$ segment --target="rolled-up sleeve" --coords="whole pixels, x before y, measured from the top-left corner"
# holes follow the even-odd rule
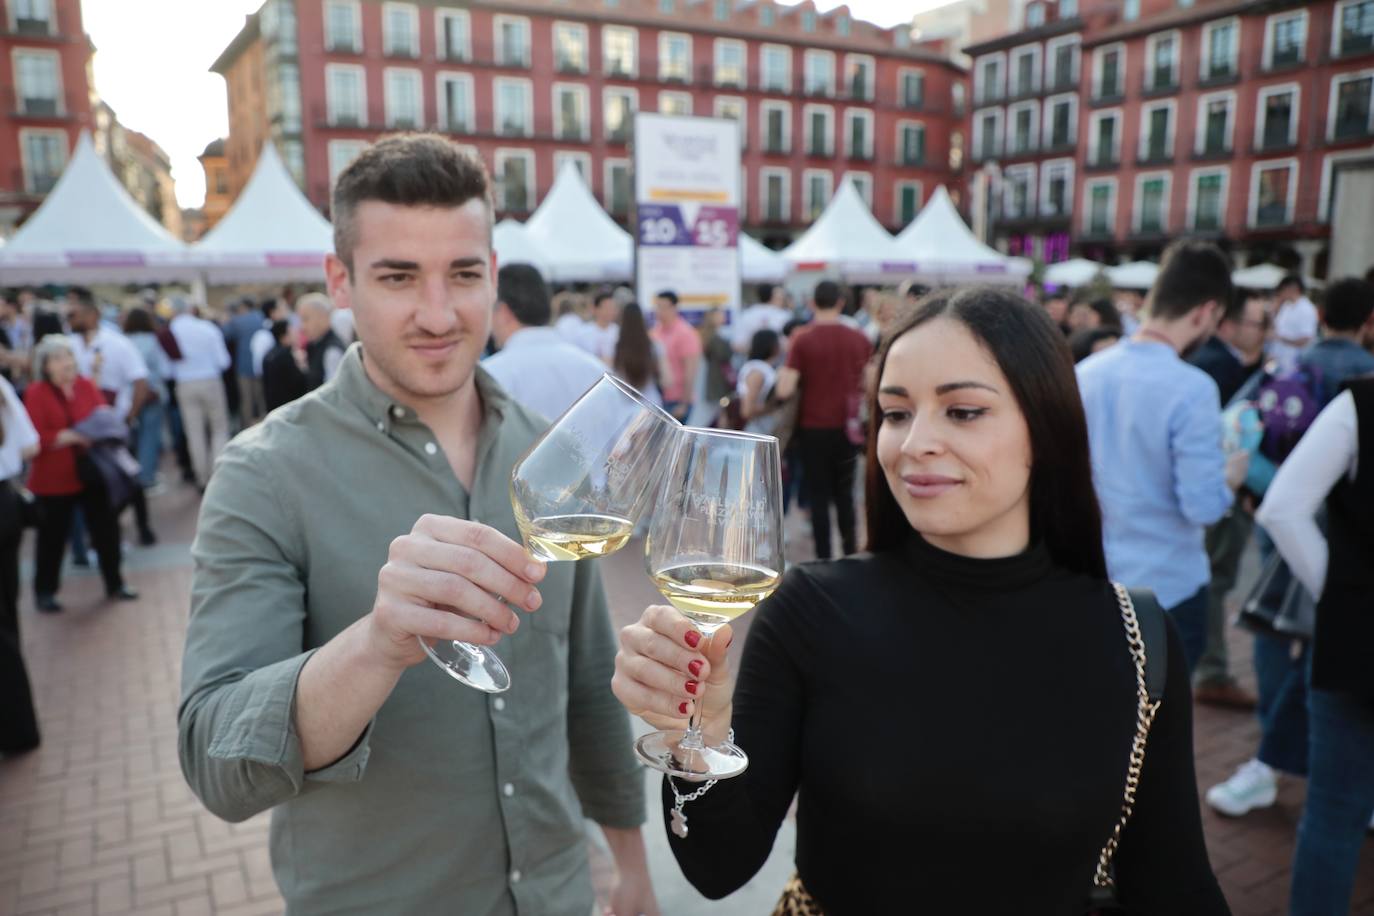
[[[569,673],[568,730],[570,749],[570,775],[586,816],[605,827],[626,828],[641,826],[646,820],[645,782],[642,769],[633,754],[629,717],[610,689],[617,645],[600,576],[590,562],[577,563],[569,638]]]
[[[192,550],[195,567],[182,672],[182,696],[178,716],[178,743],[181,768],[191,788],[213,814],[230,821],[241,821],[310,789],[312,784],[360,780],[366,765],[370,727],[346,756],[322,770],[306,773],[293,715],[299,675],[311,653],[304,648],[305,592],[290,496],[273,488],[269,457],[235,444],[221,457],[203,502],[197,536]]]
[[[1218,389],[1204,376],[1199,376],[1201,384],[1196,385],[1181,402],[1171,429],[1171,447],[1174,458],[1174,487],[1180,511],[1189,522],[1201,526],[1211,525],[1222,518],[1233,503],[1234,495],[1225,481],[1225,456],[1221,442],[1222,426]]]

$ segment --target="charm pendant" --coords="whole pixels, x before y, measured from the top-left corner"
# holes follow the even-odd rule
[[[674,834],[680,838],[686,838],[688,834],[687,818],[683,812],[679,809],[674,809],[671,813],[671,829]]]

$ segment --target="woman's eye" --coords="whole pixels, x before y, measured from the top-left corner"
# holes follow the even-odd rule
[[[987,412],[987,408],[967,408],[956,407],[948,409],[948,416],[956,422],[969,422],[982,416]]]
[[[890,409],[882,412],[881,416],[882,422],[889,423],[903,422],[910,416],[909,411],[898,409]]]

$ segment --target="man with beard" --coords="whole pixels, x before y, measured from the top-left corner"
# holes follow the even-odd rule
[[[1228,259],[1214,244],[1178,241],[1167,249],[1155,283],[1146,300],[1141,324],[1134,336],[1083,361],[1076,367],[1089,428],[1095,483],[1102,508],[1106,554],[1111,578],[1128,586],[1150,588],[1176,621],[1191,675],[1205,648],[1210,564],[1204,544],[1204,528],[1218,521],[1231,505],[1248,467],[1248,455],[1242,451],[1228,457],[1221,445],[1221,408],[1216,382],[1185,358],[1213,334],[1227,310],[1235,307]]]

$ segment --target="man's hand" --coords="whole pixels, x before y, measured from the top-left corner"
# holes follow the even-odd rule
[[[660,916],[647,866],[647,858],[641,828],[615,828],[602,826],[603,831],[616,863],[618,879],[607,906],[603,910],[604,916]]]
[[[58,447],[77,446],[85,448],[89,448],[91,444],[90,440],[85,436],[72,429],[64,429],[57,434],[54,440],[54,444]]]
[[[492,528],[456,518],[428,515],[421,517],[410,533],[397,538],[391,544],[388,561],[379,572],[377,597],[367,623],[370,649],[389,667],[400,669],[419,663],[425,656],[415,637],[490,645],[519,628],[519,617],[504,603],[533,612],[543,601],[535,585],[545,576],[545,564],[528,556],[521,546]]]
[[[1229,454],[1226,459],[1225,478],[1227,486],[1233,491],[1238,490],[1245,482],[1248,472],[1250,460],[1250,454],[1246,451],[1241,450]]]

